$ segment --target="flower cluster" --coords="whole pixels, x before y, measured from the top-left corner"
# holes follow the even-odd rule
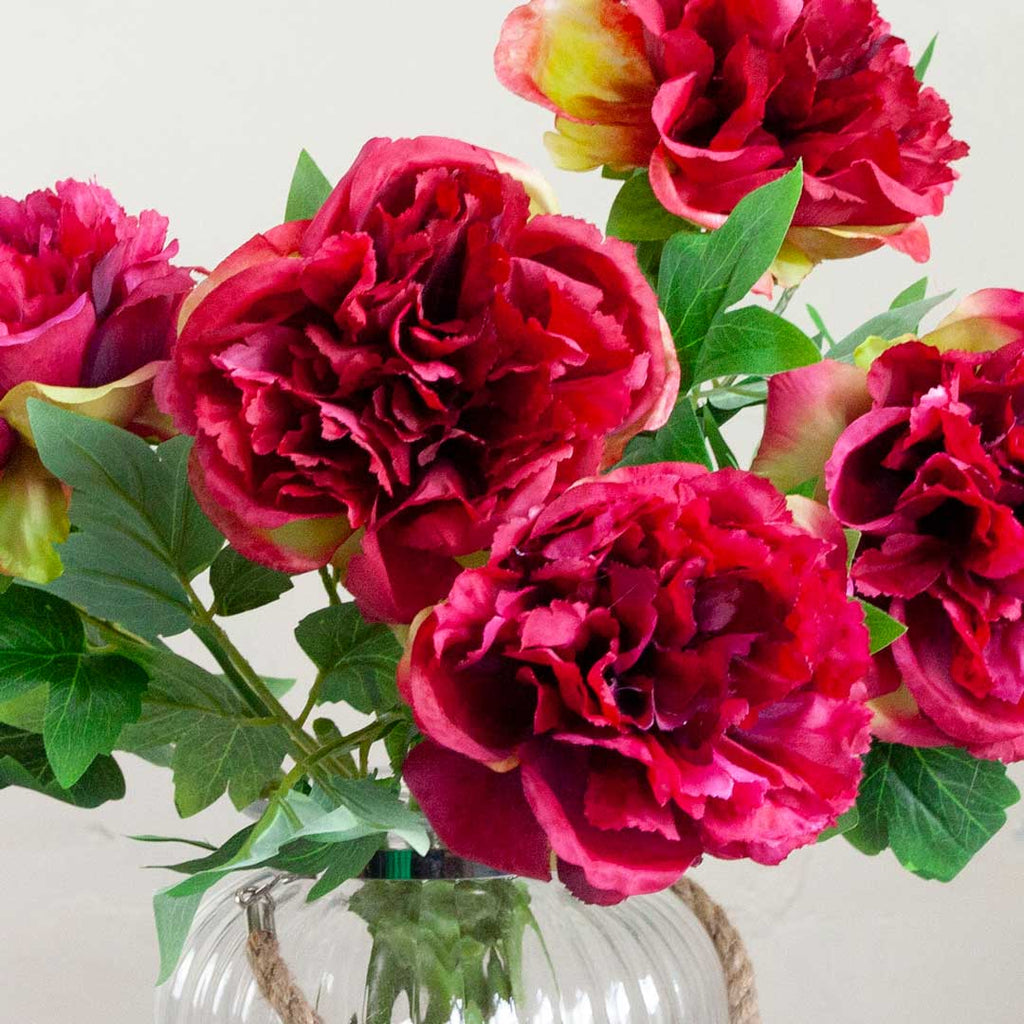
[[[759,4],[741,0],[533,0],[510,14],[496,56],[498,75],[511,90],[556,112],[556,131],[547,141],[559,165],[580,170],[605,165],[618,169],[648,167],[654,192],[667,209],[705,227],[718,227],[743,196],[803,161],[804,191],[784,255],[791,278],[818,260],[856,255],[887,243],[922,260],[928,257],[928,237],[918,218],[939,213],[956,177],[949,164],[965,155],[968,147],[951,137],[949,108],[935,91],[917,82],[905,43],[893,35],[871,0],[792,0]]]
[[[1024,758],[1024,459],[1024,293],[992,290],[973,295],[936,330],[920,339],[903,340],[879,354],[868,371],[830,361],[782,376],[773,381],[767,432],[757,467],[775,480],[814,476],[827,458],[824,477],[833,512],[844,525],[863,534],[852,575],[858,590],[909,627],[906,635],[876,660],[873,685],[877,732],[882,738],[917,746],[961,746],[978,756],[1010,761]]]
[[[410,787],[445,842],[458,853],[523,874],[548,878],[553,849],[562,879],[585,898],[606,902],[666,887],[703,853],[775,864],[828,827],[855,801],[871,718],[860,700],[867,661],[867,635],[860,610],[847,600],[844,535],[824,513],[809,524],[821,537],[797,525],[778,491],[752,475],[675,463],[626,469],[574,486],[532,521],[501,532],[487,567],[465,571],[447,601],[418,622],[398,681],[427,739],[410,754],[405,770]],[[501,824],[481,830],[478,815],[485,806]]]
[[[40,398],[153,436],[166,429],[152,402],[152,380],[172,349],[176,311],[193,284],[189,270],[172,265],[178,243],[166,244],[167,220],[152,210],[130,218],[105,188],[69,179],[20,200],[0,196],[0,507],[0,571],[45,583],[61,571],[51,544],[67,536],[66,499],[61,484],[45,472],[34,453],[26,406],[28,398]]]
[[[241,552],[293,573],[324,566],[357,530],[360,552],[347,563],[347,584],[370,616],[406,623],[424,606],[443,597],[460,569],[457,559],[487,548],[502,521],[527,513],[577,479],[616,461],[634,433],[662,425],[676,398],[679,370],[655,303],[630,248],[581,222],[553,214],[546,190],[517,162],[451,140],[371,141],[312,222],[288,223],[251,240],[217,268],[188,305],[164,399],[180,428],[196,437],[194,484],[207,511]]]
[[[19,201],[0,197],[0,572],[39,586],[0,585],[0,742],[0,786],[23,785],[81,804],[124,792],[111,750],[172,757],[180,813],[197,813],[226,791],[240,808],[268,797],[264,819],[209,858],[180,866],[202,877],[164,893],[168,945],[203,888],[237,866],[327,864],[318,894],[356,874],[395,831],[415,849],[429,849],[426,822],[399,795],[403,780],[444,844],[499,870],[547,880],[554,871],[580,898],[604,904],[669,886],[705,855],[774,865],[834,827],[873,853],[885,847],[924,877],[952,878],[997,828],[1015,793],[998,761],[1024,760],[1024,291],[981,291],[920,339],[920,322],[934,304],[917,285],[838,344],[816,314],[816,338],[769,310],[747,296],[775,278],[791,289],[815,263],[889,245],[923,259],[929,243],[920,218],[940,212],[966,147],[952,137],[946,102],[919,82],[907,48],[866,0],[530,0],[507,18],[496,58],[502,82],[559,115],[550,147],[563,167],[608,166],[623,182],[607,239],[594,225],[559,214],[546,183],[519,161],[450,138],[372,139],[334,188],[304,153],[283,222],[244,242],[195,287],[158,213],[131,217],[99,186],[68,181]],[[291,588],[289,576],[319,570],[329,604],[300,622],[295,636],[318,670],[301,714],[294,718],[215,620],[263,606]],[[765,433],[750,473],[729,446],[732,415],[766,402]],[[225,673],[216,677],[170,654],[162,640],[190,627]],[[372,719],[347,736],[313,709],[337,701]],[[385,741],[393,776],[379,779],[369,748]],[[208,569],[212,603],[194,581]]]

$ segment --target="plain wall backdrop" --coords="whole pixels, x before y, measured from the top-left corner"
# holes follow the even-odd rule
[[[185,261],[210,267],[253,233],[279,222],[296,154],[307,146],[332,178],[340,177],[364,141],[375,135],[448,134],[511,153],[546,171],[566,211],[604,223],[614,186],[597,176],[554,171],[540,142],[550,116],[504,92],[493,77],[490,55],[511,0],[90,0],[8,0],[0,4],[3,97],[0,109],[0,193],[19,197],[63,177],[97,178],[131,211],[153,206],[169,216]],[[865,859],[840,840],[799,852],[779,869],[709,862],[696,875],[735,915],[756,958],[765,1024],[858,1024],[876,1019],[909,1024],[1018,1024],[1024,1017],[1024,816],[1017,808],[1006,828],[955,883],[945,887],[904,874],[890,855]],[[220,842],[237,828],[237,817],[226,801],[188,823],[175,818],[169,773],[123,756],[130,784],[128,799],[95,812],[77,811],[21,791],[0,791],[0,1024],[142,1024],[150,1020],[157,959],[149,898],[170,876],[142,868],[178,851],[131,842],[129,833],[188,835]],[[918,54],[936,31],[940,42],[928,78],[952,103],[957,133],[974,145],[944,217],[931,223],[935,257],[928,271],[937,290],[1024,285],[1021,257],[1024,77],[1018,42],[1024,35],[1024,6],[1008,0],[964,4],[958,0],[882,0],[882,12]],[[885,308],[894,295],[924,273],[905,257],[885,253],[818,269],[791,309],[798,314],[810,300],[841,333]],[[309,672],[290,634],[297,618],[318,605],[318,588],[302,585],[283,602],[231,622],[233,632],[261,670],[273,677]]]

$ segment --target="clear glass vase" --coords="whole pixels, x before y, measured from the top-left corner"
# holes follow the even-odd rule
[[[228,879],[203,903],[179,967],[157,994],[156,1024],[279,1024],[280,1018],[261,993],[245,953],[250,928],[276,930],[281,956],[306,999],[325,1024],[729,1024],[726,988],[720,961],[704,928],[673,892],[634,898],[612,908],[585,906],[559,885],[482,875],[472,866],[447,855],[432,864],[429,878],[366,878],[350,881],[322,900],[306,902],[312,881],[266,874]],[[244,911],[237,898],[241,889],[251,895],[272,886],[272,901]]]

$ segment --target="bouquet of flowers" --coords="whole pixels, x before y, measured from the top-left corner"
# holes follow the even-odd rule
[[[927,879],[952,880],[1002,825],[1018,794],[1004,767],[1024,754],[1024,293],[993,288],[968,297],[934,327],[922,326],[947,299],[918,280],[846,337],[835,338],[814,308],[812,335],[783,315],[814,266],[889,246],[922,263],[930,253],[924,218],[940,214],[967,146],[953,137],[947,103],[923,82],[933,47],[916,64],[870,0],[533,0],[509,13],[495,56],[501,82],[556,115],[547,143],[557,165],[621,180],[605,234],[559,211],[545,180],[515,159],[448,138],[373,139],[335,186],[303,151],[283,218],[206,271],[179,265],[166,220],[152,210],[130,217],[100,185],[70,180],[0,205],[0,782],[91,809],[125,794],[121,752],[171,769],[178,813],[188,819],[226,794],[256,816],[220,847],[175,867],[186,876],[155,897],[164,979],[174,970],[203,893],[228,874],[263,866],[315,877],[314,899],[357,877],[389,842],[426,854],[432,842],[501,873],[562,881],[580,900],[604,905],[671,886],[704,856],[777,864],[798,848],[838,835]],[[224,620],[279,599],[300,573],[320,574],[325,604],[294,627],[315,679],[297,700],[293,681],[264,678],[230,639]],[[764,411],[764,434],[749,470],[730,450],[731,421]],[[412,917],[399,899],[360,910],[378,937]],[[529,918],[513,885],[505,901],[507,962]],[[191,631],[212,655],[216,672],[175,653],[174,638]],[[354,733],[339,729],[341,705],[365,717]]]

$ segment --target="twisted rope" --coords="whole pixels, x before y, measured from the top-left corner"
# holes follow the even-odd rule
[[[761,1024],[753,966],[741,937],[722,908],[712,900],[700,886],[684,877],[673,887],[673,891],[691,910],[706,930],[717,952],[725,974],[731,1024]]]
[[[730,1018],[730,1024],[761,1024],[753,967],[741,937],[722,908],[695,882],[683,877],[673,888],[676,895],[689,907],[708,934],[717,952],[725,974]],[[248,960],[260,992],[284,1024],[324,1024],[323,1020],[310,1005],[299,988],[282,956],[276,935],[271,931],[251,926],[247,946]]]
[[[248,960],[261,994],[279,1016],[283,1024],[324,1024],[323,1020],[308,1003],[295,981],[281,954],[278,941],[274,935],[265,931],[251,931],[249,937],[247,947]]]

